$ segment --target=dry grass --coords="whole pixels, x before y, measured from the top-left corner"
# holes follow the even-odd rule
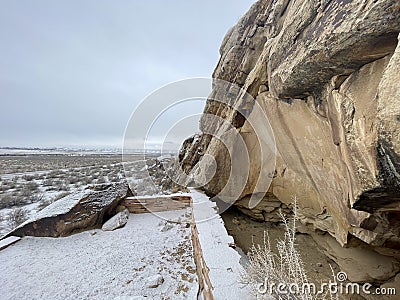
[[[15,228],[24,222],[28,219],[28,213],[25,208],[24,208],[19,207],[15,208],[8,214],[7,219],[7,223],[10,229],[14,229]]]
[[[290,291],[286,294],[278,293],[277,288],[279,284],[286,286],[296,285],[301,289],[304,283],[309,283],[302,259],[296,244],[296,221],[297,215],[296,198],[294,198],[293,213],[293,218],[287,219],[282,213],[281,216],[285,229],[285,233],[282,239],[278,240],[276,246],[276,252],[272,251],[271,243],[269,239],[268,232],[264,232],[264,238],[263,245],[253,245],[250,249],[248,255],[249,262],[245,267],[245,271],[242,275],[242,282],[250,286],[252,292],[257,299],[302,299],[306,300],[323,298],[327,295],[318,298],[314,293],[308,291],[297,293],[290,293]]]

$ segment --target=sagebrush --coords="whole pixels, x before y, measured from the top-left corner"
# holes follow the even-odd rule
[[[300,253],[297,249],[296,240],[296,231],[297,205],[296,198],[294,198],[293,209],[293,216],[289,219],[280,213],[285,230],[283,238],[277,241],[276,247],[277,249],[276,253],[273,252],[268,232],[264,232],[264,238],[262,246],[253,244],[248,253],[248,263],[245,267],[245,271],[242,275],[242,282],[249,286],[256,299],[301,299],[303,300],[318,299],[315,294],[309,292],[278,294],[276,288],[280,283],[287,287],[294,285],[301,287],[309,282]]]

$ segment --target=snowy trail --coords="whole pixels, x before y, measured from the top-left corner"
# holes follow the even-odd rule
[[[17,243],[5,249],[0,251],[0,273],[1,299],[115,299],[122,296],[139,297],[134,299],[196,299],[198,288],[197,278],[192,253],[190,228],[186,228],[183,224],[173,224],[166,230],[161,231],[166,222],[150,213],[135,215],[131,214],[128,223],[124,228],[109,232],[104,232],[100,230],[93,230],[62,238],[47,238],[25,237]],[[191,219],[185,210],[161,213],[165,219]],[[161,274],[165,281],[157,288],[147,287],[148,277]]]
[[[214,289],[213,292],[215,299],[240,299],[242,300],[253,299],[250,295],[250,291],[240,283],[240,275],[244,270],[240,262],[241,256],[237,251],[230,247],[234,242],[233,238],[228,234],[222,219],[217,212],[217,208],[215,203],[210,201],[206,195],[194,189],[190,189],[193,202],[193,212],[204,259],[209,269],[209,276]]]

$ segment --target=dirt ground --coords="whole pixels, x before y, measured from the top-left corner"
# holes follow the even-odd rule
[[[254,221],[234,208],[231,208],[223,213],[222,216],[229,234],[232,235],[237,246],[242,249],[244,253],[248,253],[249,250],[253,243],[263,245],[264,230],[268,232],[272,246],[272,251],[276,250],[276,241],[283,238],[285,232],[283,226],[270,223]],[[337,265],[320,251],[311,236],[300,233],[296,235],[298,249],[302,258],[309,281],[318,284],[322,282],[328,282],[329,280],[333,280],[331,265],[335,274],[340,271]]]

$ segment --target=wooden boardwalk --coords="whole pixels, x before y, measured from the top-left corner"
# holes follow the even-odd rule
[[[167,196],[144,197],[128,197],[123,200],[122,204],[132,213],[140,213],[157,212],[184,209],[191,206],[191,197],[184,195],[165,195]]]

